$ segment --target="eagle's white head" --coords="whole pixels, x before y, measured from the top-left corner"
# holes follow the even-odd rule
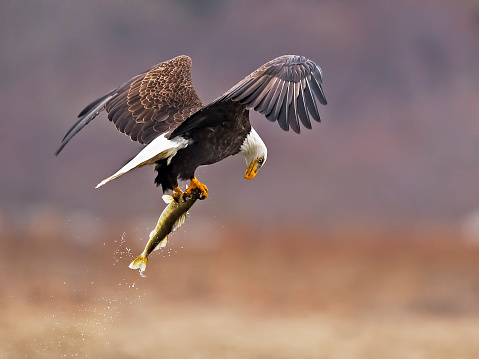
[[[252,127],[251,130],[245,139],[240,149],[240,153],[245,157],[247,168],[245,175],[245,179],[251,179],[255,177],[259,169],[263,166],[266,161],[267,157],[267,149],[263,141],[255,130]]]

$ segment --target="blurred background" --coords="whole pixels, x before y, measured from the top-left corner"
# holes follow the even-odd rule
[[[59,357],[280,358],[479,358],[479,7],[476,1],[437,2],[255,1],[112,1],[42,2],[0,1],[0,107],[1,111],[0,152],[0,357]],[[268,161],[254,181],[244,181],[244,158],[234,157],[196,172],[200,180],[208,185],[210,196],[193,207],[186,224],[171,237],[166,248],[151,255],[145,279],[127,265],[142,250],[164,207],[152,167],[136,170],[96,190],[94,185],[116,171],[142,148],[115,129],[103,113],[76,136],[57,158],[53,155],[64,135],[85,105],[145,69],[183,53],[193,58],[192,77],[198,94],[204,103],[212,101],[265,62],[284,54],[301,54],[313,60],[322,68],[328,105],[319,109],[323,121],[298,135],[284,132],[254,112],[250,119],[268,147]]]

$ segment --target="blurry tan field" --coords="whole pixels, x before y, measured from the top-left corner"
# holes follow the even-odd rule
[[[185,239],[194,235],[194,226],[172,236],[166,251],[152,253],[146,278],[140,278],[136,271],[128,269],[128,262],[140,252],[145,242],[127,231],[123,239],[116,233],[105,234],[90,243],[63,242],[61,237],[35,237],[17,233],[6,234],[20,237],[10,242],[5,236],[1,242],[0,357],[12,358],[23,357],[168,358],[479,358],[479,247],[464,242],[454,230],[395,230],[367,231],[349,230],[314,233],[284,229],[277,232],[262,231],[260,240],[239,227],[226,226],[204,245]]]

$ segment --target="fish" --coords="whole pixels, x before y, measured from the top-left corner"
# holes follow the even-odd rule
[[[147,265],[148,257],[153,251],[166,246],[168,235],[176,230],[185,222],[187,213],[188,211],[198,199],[202,198],[202,193],[199,188],[194,188],[188,193],[182,193],[178,198],[168,195],[163,195],[163,199],[168,205],[163,211],[160,216],[157,224],[154,230],[150,233],[148,241],[143,252],[135,259],[130,263],[129,268],[134,269],[138,269],[142,277],[145,277],[144,273]]]

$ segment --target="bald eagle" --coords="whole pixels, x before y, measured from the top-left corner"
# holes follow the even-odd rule
[[[78,120],[65,135],[56,154],[60,153],[64,147],[79,131],[105,109],[109,119],[122,132],[145,146],[133,159],[111,176],[99,183],[97,188],[132,169],[154,164],[157,172],[155,183],[165,191],[172,190],[174,197],[183,194],[178,185],[178,180],[191,180],[185,194],[197,187],[205,199],[208,194],[207,187],[195,177],[195,171],[199,166],[212,164],[239,153],[245,157],[247,168],[244,178],[252,180],[267,159],[267,147],[249,122],[249,110],[253,109],[264,115],[270,122],[278,122],[280,128],[287,131],[291,128],[295,133],[300,133],[300,122],[306,129],[311,129],[311,119],[320,122],[317,101],[323,105],[327,103],[322,87],[322,71],[314,62],[302,56],[292,55],[281,56],[264,64],[210,104],[203,105],[193,86],[191,76],[191,58],[183,55],[161,63],[138,75],[93,102],[80,112]]]

